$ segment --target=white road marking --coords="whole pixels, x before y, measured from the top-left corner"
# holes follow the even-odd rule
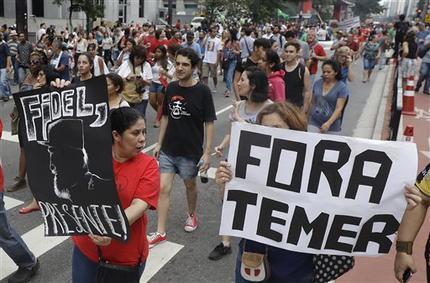
[[[149,255],[147,259],[145,269],[140,280],[140,283],[147,282],[165,265],[185,246],[168,241],[163,243],[162,243],[155,246],[149,250]]]
[[[5,203],[5,209],[7,210],[12,209],[17,206],[21,205],[25,202],[6,196],[5,195],[3,199]]]
[[[31,230],[23,235],[22,237],[24,241],[27,245],[30,250],[34,253],[36,257],[39,257],[64,241],[70,237],[65,236],[57,237],[44,237],[44,225],[42,224]],[[16,264],[7,255],[1,248],[0,253],[0,281],[17,270]]]
[[[3,131],[2,138],[2,140],[4,140],[17,143],[19,142],[18,139],[18,135],[11,135],[11,132],[7,131]]]
[[[151,248],[145,269],[140,281],[141,282],[147,282],[166,264],[185,246],[171,242],[166,242]],[[44,224],[41,224],[23,235],[22,238],[30,250],[34,253],[36,257],[39,257],[63,242],[69,238],[68,236],[48,237],[50,238],[44,236]],[[0,250],[0,280],[5,278],[17,270],[17,267],[13,261],[5,253],[1,248]],[[6,210],[10,209],[23,204],[23,202],[9,197],[4,197]],[[13,142],[18,142],[18,136],[12,136],[10,132],[3,131],[2,139]],[[216,168],[211,167],[208,171],[208,177],[212,179],[215,177]],[[232,108],[232,104],[216,112],[217,116],[227,111]],[[147,152],[151,150],[157,145],[153,144],[142,151]]]

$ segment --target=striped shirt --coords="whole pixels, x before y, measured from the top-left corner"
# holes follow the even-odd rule
[[[18,51],[18,49],[17,51],[18,41],[13,41],[12,39],[8,41],[8,45],[10,50],[10,55],[12,56],[16,56]]]

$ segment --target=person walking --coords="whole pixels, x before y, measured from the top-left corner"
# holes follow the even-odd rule
[[[27,75],[28,75],[29,69],[30,54],[32,53],[33,49],[32,44],[28,41],[27,41],[24,33],[20,33],[18,39],[19,42],[17,46],[17,55],[16,59],[18,64],[18,70],[19,84],[23,84],[22,83]]]
[[[349,91],[345,83],[341,81],[341,71],[339,65],[334,61],[330,60],[323,63],[322,68],[322,78],[315,82],[313,89],[312,105],[310,111],[310,115],[308,128],[308,132],[332,134],[339,134],[341,130],[342,118],[342,112],[345,105],[346,99],[349,95]]]
[[[13,83],[16,85],[18,85],[19,81],[18,70],[18,64],[17,59],[16,61],[18,51],[17,48],[19,42],[18,41],[18,35],[16,31],[14,30],[13,29],[9,35],[10,38],[8,42],[7,43],[9,47],[12,63],[14,73],[13,78]]]
[[[311,102],[312,97],[311,92],[312,94],[311,80],[309,71],[304,64],[300,62],[300,44],[294,41],[290,41],[285,44],[284,52],[285,56],[285,74],[284,78],[285,84],[285,95],[286,101],[291,103],[302,109],[303,112],[307,114],[309,110]]]
[[[380,57],[380,46],[377,37],[374,35],[370,35],[368,40],[363,46],[361,52],[360,52],[363,58],[363,75],[362,82],[365,83],[369,81],[375,66]]]
[[[188,207],[186,221],[184,227],[185,232],[192,232],[198,228],[197,207],[197,189],[196,178],[198,171],[206,173],[210,165],[210,159],[214,130],[214,123],[216,119],[215,108],[210,90],[205,84],[193,79],[193,73],[197,67],[199,58],[195,51],[189,48],[183,48],[176,51],[176,74],[178,81],[171,82],[167,87],[163,105],[163,109],[158,142],[154,150],[154,156],[159,160],[161,184],[157,216],[158,220],[156,232],[149,234],[148,238],[150,247],[159,244],[167,239],[167,221],[170,204],[170,195],[172,188],[174,176],[178,174],[185,184]],[[207,141],[203,149],[203,140]]]
[[[224,80],[226,84],[226,90],[223,96],[228,97],[232,94],[233,90],[233,79],[237,61],[240,55],[240,47],[239,42],[237,38],[237,30],[229,30],[229,36],[226,40],[224,44],[222,55],[222,67],[224,71]]]
[[[220,54],[222,50],[221,41],[216,35],[216,29],[210,28],[206,39],[205,48],[205,52],[203,60],[202,71],[202,79],[205,84],[208,85],[208,79],[210,75],[213,80],[214,88],[213,92],[216,92],[218,81],[218,65],[220,61]]]
[[[4,102],[8,101],[11,95],[11,91],[8,79],[8,73],[10,73],[12,69],[12,62],[10,54],[9,46],[7,44],[3,39],[3,35],[0,31],[0,94],[1,98]]]

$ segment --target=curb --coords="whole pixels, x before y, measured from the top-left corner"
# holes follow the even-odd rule
[[[385,115],[387,104],[387,100],[389,97],[391,92],[391,88],[387,87],[387,83],[391,82],[393,78],[393,74],[394,64],[390,64],[385,78],[384,91],[379,103],[378,112],[376,119],[375,125],[372,136],[372,139],[377,140],[381,140],[383,134],[384,128]]]
[[[390,68],[385,68],[377,73],[371,91],[371,93],[367,100],[363,111],[361,114],[356,127],[353,131],[353,137],[357,137],[370,139],[374,138],[378,133],[374,131],[376,127],[378,127],[379,137],[376,138],[380,139],[382,131],[383,126],[378,124],[378,118],[383,123],[384,117],[380,118],[381,112],[381,107],[385,107],[385,105],[381,105],[381,101],[383,100],[383,96],[386,96],[385,92],[386,92],[387,77],[391,70],[393,65],[391,64],[387,66]],[[382,111],[382,116],[384,113]]]

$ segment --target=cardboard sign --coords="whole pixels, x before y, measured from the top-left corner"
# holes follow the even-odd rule
[[[242,123],[233,123],[229,159],[234,178],[227,184],[224,197],[220,234],[245,238],[273,246],[293,251],[317,254],[350,255],[376,255],[388,253],[393,241],[406,205],[403,193],[405,183],[413,184],[417,169],[417,152],[415,143],[379,141],[319,134],[272,128]]]
[[[22,134],[24,148],[26,155],[28,180],[31,191],[38,202],[44,219],[46,236],[54,236],[94,234],[112,237],[124,241],[128,240],[129,228],[127,219],[119,201],[113,173],[111,135],[107,97],[106,77],[102,76],[63,89],[45,88],[15,94],[14,98],[20,115],[20,130]]]

